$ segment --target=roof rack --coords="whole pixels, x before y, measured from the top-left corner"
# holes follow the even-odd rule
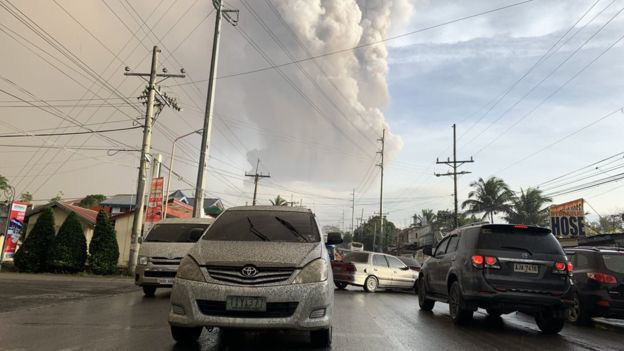
[[[481,221],[479,222],[475,222],[467,224],[464,225],[457,228],[457,229],[467,227],[481,225],[491,224],[487,221]]]

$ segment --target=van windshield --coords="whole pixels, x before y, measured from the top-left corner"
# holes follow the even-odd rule
[[[170,223],[168,224],[156,224],[150,231],[144,241],[149,242],[195,242],[199,239],[201,235],[210,224],[190,223]]]
[[[203,238],[204,240],[221,241],[263,241],[286,242],[320,242],[320,237],[316,223],[312,214],[308,212],[270,211],[263,211],[253,210],[249,211],[241,210],[239,211],[226,211],[218,218]]]
[[[550,233],[538,233],[527,230],[500,230],[482,229],[478,244],[479,249],[519,251],[525,252],[531,255],[535,253],[548,254],[565,255],[557,239]]]

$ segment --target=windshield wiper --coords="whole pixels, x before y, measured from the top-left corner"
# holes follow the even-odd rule
[[[525,251],[529,253],[531,255],[533,255],[533,253],[529,250],[525,248],[512,246],[501,246],[501,248],[506,249],[510,249],[514,250]]]
[[[305,242],[308,242],[307,238],[298,231],[297,230],[291,223],[279,217],[275,216],[275,219],[281,224],[294,234]]]
[[[253,223],[249,217],[247,217],[247,220],[249,224],[249,229],[251,233],[255,235],[263,241],[270,241],[270,239],[265,235],[256,229]]]

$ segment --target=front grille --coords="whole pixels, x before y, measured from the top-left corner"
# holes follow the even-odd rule
[[[298,302],[266,302],[266,311],[230,311],[226,310],[226,301],[201,300],[197,300],[197,304],[200,311],[205,315],[214,316],[240,318],[285,318],[293,315],[298,305]]]
[[[154,265],[179,265],[181,261],[181,257],[174,258],[158,257],[151,257],[150,262]]]
[[[217,280],[232,283],[246,285],[255,285],[282,282],[288,280],[296,268],[288,267],[257,267],[258,273],[252,277],[243,276],[241,272],[243,266],[205,266],[211,278]]]
[[[156,277],[171,278],[175,277],[176,273],[176,271],[145,271],[144,274],[145,277]]]

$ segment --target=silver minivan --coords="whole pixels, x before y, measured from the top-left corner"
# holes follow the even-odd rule
[[[158,222],[147,234],[141,245],[135,277],[135,284],[142,287],[146,296],[154,296],[156,289],[160,287],[171,287],[178,267],[182,259],[210,225],[215,221],[211,218],[181,218],[177,219],[165,219]]]
[[[327,347],[331,342],[331,325],[334,300],[334,287],[328,251],[323,241],[314,215],[309,209],[279,206],[248,206],[229,208],[221,214],[210,228],[182,261],[178,270],[170,298],[171,303],[169,322],[173,338],[180,343],[196,342],[204,327],[219,327],[224,338],[235,329],[274,329],[310,331],[312,343]],[[327,244],[339,244],[342,240],[339,235],[328,235]]]

